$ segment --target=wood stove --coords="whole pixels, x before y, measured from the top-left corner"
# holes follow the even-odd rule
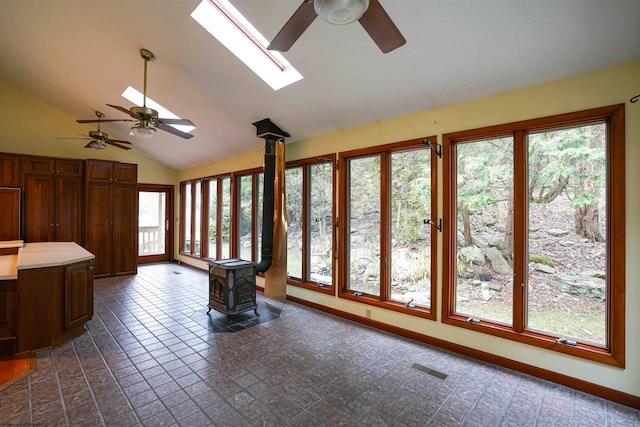
[[[255,314],[258,315],[256,297],[256,265],[254,262],[237,259],[227,259],[217,260],[209,262],[209,301],[207,314],[213,309],[223,314],[227,315],[229,319],[234,315],[250,310],[254,310]]]

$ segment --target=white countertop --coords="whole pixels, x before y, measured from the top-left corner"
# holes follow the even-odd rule
[[[0,241],[0,249],[13,248],[19,248],[24,246],[24,244],[23,240],[13,240],[9,241]]]
[[[0,257],[0,280],[17,280],[17,265],[18,255],[5,255]]]
[[[19,249],[17,264],[17,270],[59,266],[66,265],[95,258],[95,256],[74,242],[41,242],[39,243],[28,243],[23,247]]]

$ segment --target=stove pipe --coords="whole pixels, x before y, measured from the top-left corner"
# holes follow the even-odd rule
[[[257,273],[261,274],[266,272],[271,266],[273,255],[274,202],[275,198],[274,191],[275,185],[276,153],[276,143],[281,140],[290,135],[274,124],[268,117],[252,124],[256,127],[258,137],[265,139],[265,149],[263,193],[262,249],[261,252],[261,260],[257,265]]]

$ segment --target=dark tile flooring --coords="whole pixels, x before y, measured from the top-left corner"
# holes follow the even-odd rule
[[[192,269],[169,264],[143,265],[135,276],[95,280],[95,316],[87,325],[87,332],[56,348],[37,353],[37,371],[0,391],[0,425],[79,426],[173,426],[483,426],[640,426],[640,411],[571,389],[376,330],[289,302],[285,304],[267,300],[259,293],[260,321],[244,317],[234,320],[225,333],[226,318],[213,310],[207,317],[208,275]],[[412,367],[414,363],[448,374],[444,381]]]

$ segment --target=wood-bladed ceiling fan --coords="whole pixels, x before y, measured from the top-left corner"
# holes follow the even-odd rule
[[[128,109],[116,105],[106,104],[111,107],[127,114],[134,119],[108,120],[111,121],[137,121],[136,125],[132,127],[130,135],[134,135],[146,138],[153,136],[156,132],[156,128],[167,132],[185,139],[191,139],[193,135],[179,130],[169,125],[176,125],[195,126],[190,120],[186,119],[162,118],[158,118],[158,111],[146,106],[147,94],[147,63],[155,59],[154,54],[146,49],[141,49],[140,54],[144,61],[144,81],[143,106],[135,106]],[[92,120],[82,121],[89,124]]]
[[[98,123],[98,129],[94,131],[89,131],[89,135],[81,134],[82,138],[53,138],[56,139],[74,139],[87,140],[91,141],[84,147],[100,150],[105,149],[107,144],[121,149],[128,150],[132,148],[120,144],[132,144],[128,141],[120,140],[110,138],[107,133],[100,130],[100,123],[105,122],[123,121],[120,119],[109,119],[103,120],[104,114],[96,110],[95,113],[98,118],[97,120],[93,119],[85,120],[77,120],[78,123]]]
[[[378,0],[304,0],[301,5],[271,42],[267,49],[283,52],[288,51],[318,15],[324,20],[333,24],[347,24],[358,20],[359,22],[383,53],[391,52],[407,42]]]

